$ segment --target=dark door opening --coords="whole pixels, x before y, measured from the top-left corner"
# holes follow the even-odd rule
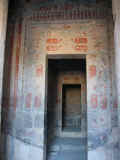
[[[86,116],[87,112],[86,97],[86,59],[48,59],[48,93],[47,98],[48,96],[47,107],[47,160],[67,160],[65,159],[74,160],[87,160],[87,152],[86,148],[87,144],[87,129],[86,131],[87,125],[87,120]]]

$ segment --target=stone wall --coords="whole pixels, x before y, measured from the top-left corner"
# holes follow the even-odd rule
[[[44,10],[40,12],[43,9],[38,6],[33,9],[27,9],[22,13],[23,15],[22,19],[17,15],[14,25],[15,29],[11,28],[12,32],[8,34],[9,37],[6,55],[9,57],[11,67],[7,66],[6,72],[6,78],[8,74],[11,79],[8,79],[7,84],[3,83],[5,88],[3,104],[3,125],[2,130],[4,142],[4,150],[7,154],[6,155],[5,160],[11,159],[15,160],[28,159],[30,160],[44,158],[46,152],[45,147],[46,149],[46,127],[45,123],[46,113],[46,79],[47,81],[46,75],[47,67],[46,65],[47,55],[53,55],[62,57],[62,55],[69,55],[74,56],[83,54],[86,55],[87,71],[87,113],[88,127],[87,131],[88,139],[88,160],[96,159],[97,160],[114,160],[113,153],[117,143],[111,139],[112,131],[112,126],[111,122],[116,120],[114,117],[112,120],[113,106],[111,103],[111,91],[114,90],[114,85],[112,89],[110,84],[114,83],[112,79],[114,76],[114,71],[112,70],[113,77],[111,74],[110,65],[112,61],[112,57],[110,51],[109,34],[112,40],[113,36],[108,31],[109,26],[107,24],[108,18],[98,12],[94,12],[95,6],[90,13],[88,8],[82,7],[78,9],[81,12],[74,12],[75,8],[69,9],[73,12],[68,14],[68,10],[64,15],[64,10],[59,16],[44,16],[49,10]],[[56,15],[59,11],[59,6],[56,12]],[[6,105],[6,98],[9,103]],[[105,11],[101,13],[108,13]],[[11,87],[8,89],[7,85]]]

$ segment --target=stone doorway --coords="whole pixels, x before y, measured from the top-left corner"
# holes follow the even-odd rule
[[[74,131],[80,131],[81,129],[81,113],[82,109],[81,98],[81,84],[63,84],[62,91],[62,130],[65,131],[69,131],[67,132]]]
[[[87,122],[87,117],[86,94],[86,59],[84,58],[78,59],[50,59],[52,58],[48,59],[48,91],[47,114],[47,160],[67,160],[65,159],[74,160],[86,160],[87,158]]]

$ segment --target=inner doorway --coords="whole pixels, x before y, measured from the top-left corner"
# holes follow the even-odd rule
[[[87,112],[86,97],[86,60],[85,58],[75,59],[55,59],[49,58],[48,61],[48,89],[47,112],[47,160],[67,160],[65,159],[74,160],[87,160],[87,120],[86,116]]]
[[[62,93],[62,127],[63,131],[80,131],[81,127],[81,112],[82,108],[81,103],[81,85],[79,84],[63,84]]]

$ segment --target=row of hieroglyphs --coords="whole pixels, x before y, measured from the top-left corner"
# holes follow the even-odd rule
[[[32,43],[32,49],[34,53],[39,52],[37,51],[41,49],[41,42],[43,42],[44,41],[46,52],[51,54],[62,53],[62,54],[66,53],[70,54],[71,53],[83,53],[85,54],[89,52],[98,52],[105,51],[105,50],[107,46],[107,37],[105,25],[104,23],[97,23],[93,21],[93,22],[84,23],[78,24],[63,24],[49,25],[48,29],[47,30],[47,25],[45,26],[46,30],[42,31],[40,25],[35,23],[31,24],[31,34],[32,40],[31,45]],[[44,36],[41,36],[41,33],[44,33]],[[96,31],[99,30],[99,32]]]

